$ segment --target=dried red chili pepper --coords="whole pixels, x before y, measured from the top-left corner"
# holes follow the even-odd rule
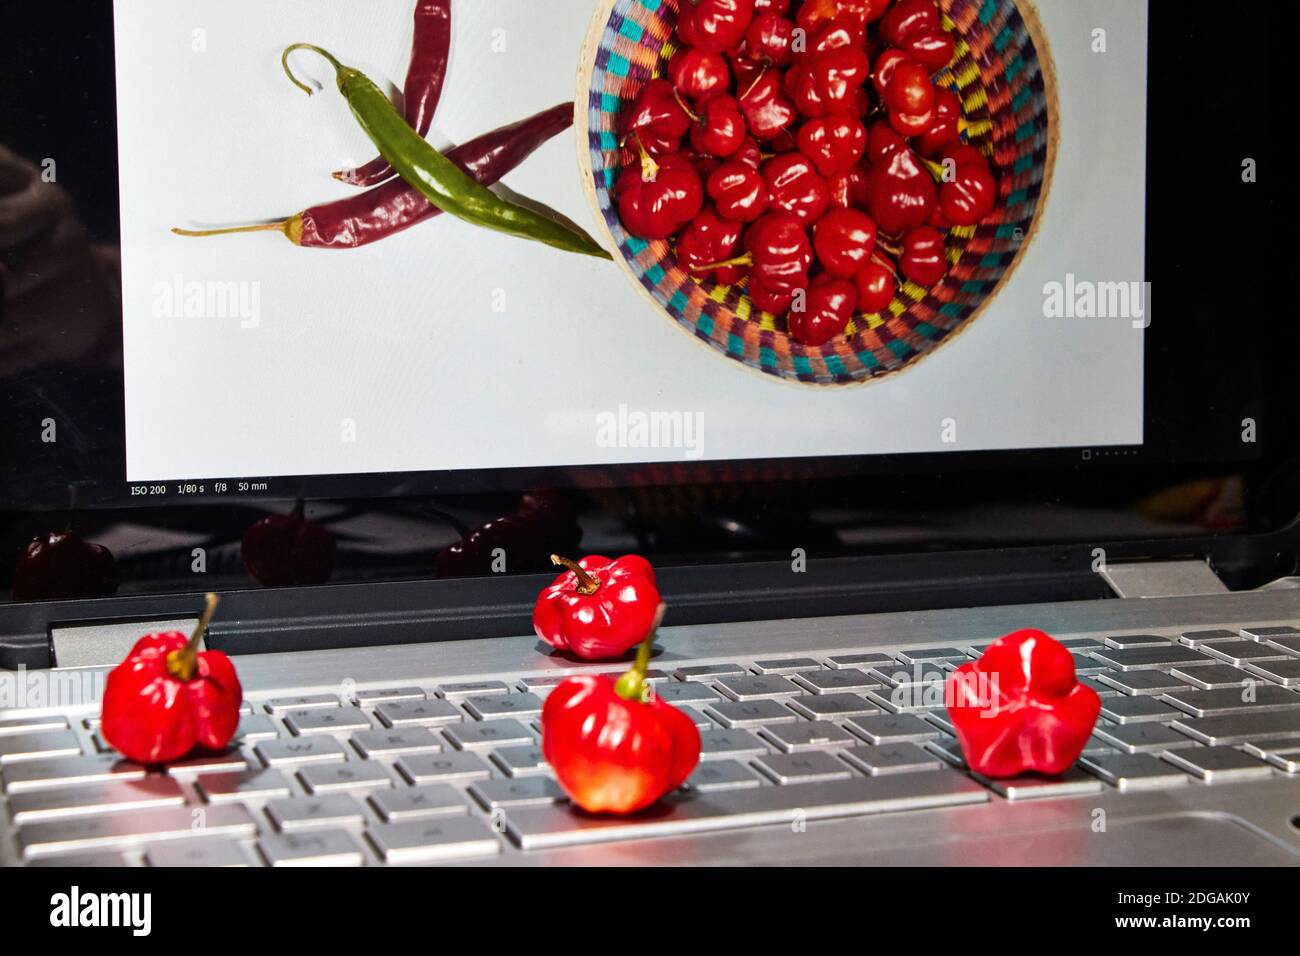
[[[404,86],[404,115],[409,125],[424,137],[429,131],[440,100],[446,76],[451,44],[451,0],[420,0],[415,7],[412,51]],[[373,186],[396,174],[384,157],[378,157],[359,168],[334,172],[334,177],[347,184],[365,187]]]
[[[215,752],[227,746],[237,729],[243,692],[233,665],[224,652],[197,649],[217,605],[217,595],[208,593],[203,614],[189,638],[176,631],[147,635],[138,640],[125,660],[109,673],[103,694],[101,731],[106,741],[130,760],[146,764],[166,763],[181,758],[198,746]]]
[[[441,210],[399,177],[350,198],[313,206],[289,218],[264,225],[202,231],[172,230],[180,235],[203,236],[262,231],[280,231],[296,245],[311,248],[357,248],[388,237],[441,214]],[[447,156],[479,182],[490,187],[525,161],[536,149],[573,124],[573,104],[563,103],[523,120],[488,133],[447,152]]]

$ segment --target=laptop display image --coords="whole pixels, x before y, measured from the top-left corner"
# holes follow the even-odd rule
[[[7,867],[764,866],[1293,866],[1300,861],[1300,474],[1278,182],[1265,50],[1254,67],[1198,80],[1188,61],[1220,46],[1216,19],[1141,0],[145,0],[25,5],[0,36],[0,402],[0,862]],[[1150,907],[1106,896],[1106,919]],[[1246,901],[1226,900],[1206,916],[1245,916]]]

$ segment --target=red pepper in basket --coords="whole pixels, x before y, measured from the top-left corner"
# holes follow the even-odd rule
[[[997,639],[978,660],[964,664],[949,676],[945,690],[948,712],[968,766],[977,773],[994,778],[1007,778],[1029,771],[1056,776],[1069,768],[1083,751],[1100,712],[1099,695],[1077,681],[1072,656],[1068,649],[1040,630],[1022,630]]]
[[[219,651],[197,649],[218,602],[217,595],[209,593],[201,619],[188,639],[179,632],[149,634],[138,640],[125,660],[108,674],[103,698],[101,731],[106,741],[130,760],[148,765],[178,760],[197,746],[215,751],[226,747],[237,729],[243,691],[230,658]]]
[[[807,346],[819,347],[843,333],[853,315],[856,305],[856,289],[853,283],[824,273],[816,278],[808,291],[803,310],[792,310],[788,317],[789,332],[796,340]]]
[[[676,250],[679,263],[694,276],[701,279],[711,274],[722,285],[732,285],[739,281],[746,272],[742,266],[724,266],[716,265],[733,256],[740,244],[742,227],[740,223],[722,218],[713,207],[706,207],[685,229],[678,240]]]
[[[755,221],[767,211],[770,201],[768,190],[759,171],[745,162],[733,159],[714,170],[707,181],[707,192],[716,204],[718,214],[728,220],[747,223]]]
[[[588,556],[577,562],[552,554],[552,563],[567,568],[538,596],[533,615],[533,624],[538,637],[553,647],[568,650],[585,660],[616,659],[652,634],[662,601],[656,586],[654,569],[643,557],[629,555],[613,560],[598,556]]]
[[[673,56],[668,65],[668,76],[676,90],[694,101],[709,94],[726,92],[730,86],[731,74],[725,57],[720,54],[689,48],[684,48]]]
[[[633,235],[646,240],[667,239],[695,217],[703,206],[704,190],[699,176],[689,160],[679,154],[668,154],[656,160],[641,146],[641,163],[630,165],[621,175],[616,186],[620,215],[624,228]]]
[[[840,115],[811,119],[802,126],[796,136],[800,152],[813,161],[820,175],[829,178],[853,169],[862,160],[867,144],[867,129],[856,117]]]
[[[559,783],[576,805],[587,812],[625,814],[645,809],[682,784],[698,764],[701,747],[700,733],[691,719],[664,701],[654,697],[645,679],[654,633],[643,641],[634,666],[616,681],[602,675],[585,675],[568,678],[549,693],[542,712],[542,750]]]
[[[687,45],[711,52],[721,53],[735,50],[741,43],[754,15],[755,0],[682,0],[677,27],[679,38]]]
[[[728,158],[739,150],[744,143],[747,131],[746,122],[736,98],[723,93],[706,96],[697,105],[698,115],[694,117],[690,137],[692,147],[699,152],[718,158]]]
[[[682,104],[672,83],[664,79],[655,79],[647,83],[623,117],[623,130],[627,139],[635,138],[641,148],[655,156],[675,152],[679,149],[682,139],[691,128],[691,119]]]

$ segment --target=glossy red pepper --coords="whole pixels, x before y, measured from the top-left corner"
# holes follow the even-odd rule
[[[290,515],[268,515],[247,528],[241,538],[241,559],[248,574],[260,584],[270,587],[322,584],[330,578],[334,570],[337,550],[335,538],[323,525],[305,518],[303,505],[300,501]]]
[[[792,4],[792,0],[755,0],[754,5],[755,15],[767,12],[773,12],[785,16],[790,12]]]
[[[883,16],[889,7],[891,0],[805,0],[800,10],[797,20],[799,25],[811,33],[826,23],[839,18],[850,18],[860,24],[875,22]]]
[[[932,32],[942,30],[942,20],[938,7],[933,0],[898,0],[880,21],[880,33],[883,40],[890,46],[899,47],[905,38],[918,32]]]
[[[764,157],[761,148],[756,140],[751,136],[747,136],[740,150],[731,157],[731,161],[739,161],[756,170],[760,168]]]
[[[688,45],[711,52],[720,53],[731,51],[740,45],[754,15],[754,0],[682,0],[676,29],[681,40]]]
[[[881,232],[896,237],[909,229],[926,223],[937,202],[937,191],[933,176],[911,150],[904,148],[896,151],[872,167],[870,176],[868,210]]]
[[[854,208],[865,211],[867,201],[869,176],[867,170],[859,164],[848,171],[829,176],[828,181],[830,189],[832,209],[845,209]]]
[[[798,54],[803,58],[843,47],[854,47],[865,49],[866,33],[864,25],[855,19],[844,17],[837,17],[809,31],[809,38],[804,49]]]
[[[794,58],[793,44],[796,26],[793,22],[774,12],[768,12],[755,16],[745,35],[745,43],[742,57],[752,63],[781,68],[788,66]]]
[[[697,114],[693,119],[690,137],[692,146],[699,151],[718,158],[728,158],[742,148],[747,132],[747,125],[737,100],[728,94],[720,93],[703,97],[696,106]]]
[[[862,212],[852,209],[842,209],[829,212],[817,223],[814,232],[814,248],[818,260],[829,275],[844,279],[852,279],[871,258],[875,246],[877,229],[873,220]]]
[[[767,187],[757,169],[742,161],[734,159],[719,166],[709,177],[706,188],[709,196],[716,205],[718,215],[725,219],[737,222],[748,223],[755,221],[767,211],[770,201]]]
[[[742,266],[720,266],[716,264],[735,256],[740,245],[742,230],[741,223],[722,218],[713,207],[706,207],[695,217],[678,238],[676,251],[679,264],[694,276],[701,279],[711,275],[720,284],[731,285],[743,279],[746,269]]]
[[[950,148],[943,153],[943,161],[950,176],[944,170],[934,169],[934,173],[943,179],[939,187],[939,207],[946,220],[957,226],[975,226],[993,211],[997,198],[997,187],[986,158],[973,147],[962,144]]]
[[[654,694],[645,679],[653,637],[644,640],[633,667],[616,681],[601,675],[585,675],[567,678],[551,691],[544,704],[541,721],[543,755],[560,784],[576,806],[590,813],[628,814],[646,808],[681,786],[699,762],[702,740],[693,720]]]
[[[900,65],[912,62],[910,56],[902,50],[895,48],[891,48],[882,52],[875,60],[871,80],[873,86],[882,96],[892,80],[895,71]]]
[[[830,200],[830,188],[825,178],[818,173],[812,161],[801,152],[778,155],[764,164],[761,171],[773,208],[796,216],[808,226],[820,219],[829,208]]]
[[[967,764],[974,772],[992,778],[1014,777],[1027,771],[1057,776],[1073,765],[1089,739],[1101,709],[1098,695],[1090,688],[1077,682],[1071,651],[1040,630],[1023,630],[998,638],[978,660],[962,665],[948,677],[945,696],[949,716]]]
[[[676,152],[691,126],[691,118],[683,107],[674,87],[667,79],[653,79],[643,87],[630,107],[622,116],[625,139],[634,139],[653,156]]]
[[[216,606],[217,596],[209,593],[202,617],[189,638],[176,631],[140,637],[124,661],[107,676],[102,705],[101,731],[105,740],[128,759],[144,764],[159,764],[179,759],[198,747],[215,752],[227,746],[237,730],[243,691],[231,660],[221,651],[197,651]]]
[[[893,268],[877,258],[873,258],[853,277],[858,296],[858,308],[862,313],[870,315],[882,313],[892,302],[896,293],[896,276]]]
[[[934,124],[936,91],[927,71],[915,62],[909,60],[895,65],[884,91],[884,101],[889,114],[890,123],[901,135],[909,137],[918,135],[926,131]]]
[[[856,291],[854,283],[823,273],[814,280],[806,295],[805,306],[802,310],[792,309],[788,316],[788,325],[790,333],[796,340],[807,346],[819,347],[844,332],[856,308]]]
[[[810,118],[833,114],[864,115],[868,104],[866,95],[862,88],[870,76],[870,62],[865,50],[855,46],[844,46],[809,55],[794,65],[789,72],[790,84],[787,88],[800,112]]]
[[[932,74],[946,67],[953,57],[955,45],[951,35],[943,29],[933,30],[926,29],[910,33],[903,38],[900,47],[914,61]]]
[[[541,571],[551,568],[549,557],[552,549],[558,546],[570,551],[577,548],[583,534],[573,503],[562,494],[546,491],[531,491],[523,494],[514,512],[493,519],[471,529],[458,524],[450,515],[440,515],[457,527],[461,540],[442,549],[435,558],[435,574],[441,578],[479,576],[506,571],[531,570]]]
[[[622,224],[629,233],[647,240],[668,239],[699,213],[704,201],[704,190],[699,176],[689,160],[679,154],[669,154],[654,160],[643,148],[641,162],[627,167],[617,181],[616,192]]]
[[[720,54],[687,47],[677,52],[669,62],[667,74],[674,88],[692,100],[697,100],[709,94],[726,92],[730,88],[731,74],[725,57]]]
[[[903,244],[899,259],[900,269],[907,278],[923,286],[933,286],[944,276],[948,266],[944,234],[934,227],[926,225],[908,231],[903,238]]]
[[[104,546],[87,541],[71,531],[48,533],[33,539],[19,557],[15,567],[11,588],[12,600],[19,601],[68,599],[111,595],[116,591],[118,582],[115,561],[111,552]]]
[[[934,157],[940,154],[948,147],[955,144],[959,141],[962,119],[962,108],[958,96],[950,89],[943,87],[936,87],[934,117],[930,127],[916,138],[916,150],[926,157]]]
[[[827,178],[852,170],[863,158],[867,143],[867,129],[856,117],[839,115],[812,119],[803,124],[796,136],[799,150],[815,164],[818,173]]]
[[[907,147],[907,141],[901,136],[884,120],[873,122],[868,128],[865,157],[873,166],[880,163],[900,150]]]
[[[605,660],[619,657],[651,635],[662,603],[652,566],[643,558],[632,554],[613,560],[599,556],[587,556],[577,563],[552,554],[552,563],[567,568],[538,596],[533,613],[533,625],[538,637],[553,647],[568,651],[585,660]]]
[[[790,308],[793,301],[793,292],[781,292],[769,289],[757,280],[751,282],[748,288],[748,295],[753,305],[762,311],[771,313],[775,315],[784,315]]]
[[[755,78],[741,94],[739,101],[751,134],[756,140],[765,141],[774,139],[791,127],[798,118],[795,106],[784,92],[782,72],[767,67]]]
[[[773,212],[761,218],[751,226],[745,237],[745,244],[752,261],[754,279],[768,291],[774,293],[791,293],[807,287],[809,271],[813,260],[813,251],[802,222],[798,217],[787,213]]]

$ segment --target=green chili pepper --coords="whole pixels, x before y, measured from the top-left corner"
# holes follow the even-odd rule
[[[314,91],[294,76],[287,61],[293,51],[305,48],[322,56],[335,68],[337,85],[359,123],[388,163],[410,184],[440,209],[469,223],[549,245],[562,250],[608,259],[613,257],[583,230],[560,223],[535,211],[500,198],[471,177],[414,131],[372,80],[358,70],[342,65],[332,54],[312,44],[300,43],[287,47],[282,57],[282,66],[291,81],[310,95]]]

